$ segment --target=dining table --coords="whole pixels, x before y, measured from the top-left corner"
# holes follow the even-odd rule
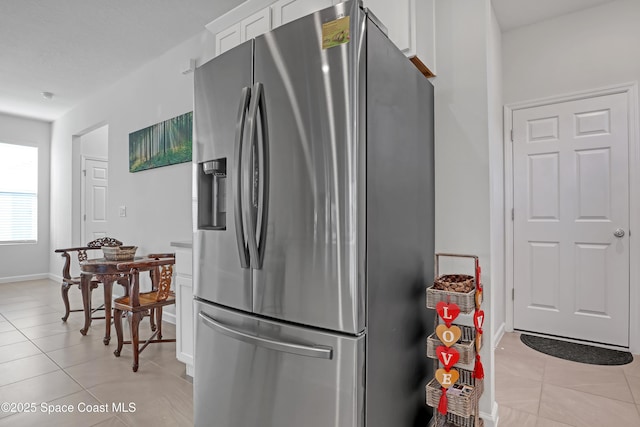
[[[105,258],[98,258],[96,259],[90,259],[80,262],[81,281],[80,286],[82,297],[85,320],[84,325],[80,332],[82,335],[86,335],[92,323],[91,294],[90,286],[93,279],[103,284],[104,296],[105,330],[105,335],[103,339],[103,344],[108,345],[110,341],[111,324],[112,314],[112,306],[113,284],[117,283],[123,286],[126,296],[129,292],[129,274],[118,270],[116,266],[124,260],[109,260]],[[155,326],[153,316],[151,316],[151,328],[155,331]],[[146,258],[147,257],[135,257],[133,260],[138,260]],[[153,283],[153,272],[151,272],[152,281]]]

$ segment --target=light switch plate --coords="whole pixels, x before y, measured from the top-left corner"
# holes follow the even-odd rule
[[[119,216],[122,217],[126,217],[126,206],[120,206],[119,209]]]

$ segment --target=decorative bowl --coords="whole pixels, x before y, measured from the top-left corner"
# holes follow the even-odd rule
[[[138,246],[116,246],[112,247],[102,246],[102,250],[104,255],[104,258],[110,261],[124,261],[133,260]]]

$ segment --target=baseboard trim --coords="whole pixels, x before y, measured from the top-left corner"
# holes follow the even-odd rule
[[[3,283],[18,282],[34,280],[45,279],[49,278],[49,274],[47,273],[43,273],[39,274],[27,275],[22,276],[18,276],[4,277],[0,278],[0,284]]]
[[[478,415],[484,420],[484,427],[497,427],[499,422],[498,405],[494,400],[492,407],[492,412],[493,413],[489,414],[482,411]]]
[[[163,310],[162,317],[163,317],[163,321],[165,321],[174,325],[176,325],[176,315],[173,313],[168,312]]]

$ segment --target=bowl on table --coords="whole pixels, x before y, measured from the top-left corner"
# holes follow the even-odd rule
[[[111,247],[103,246],[102,249],[104,256],[104,258],[110,261],[124,261],[133,260],[138,246],[119,246]]]

